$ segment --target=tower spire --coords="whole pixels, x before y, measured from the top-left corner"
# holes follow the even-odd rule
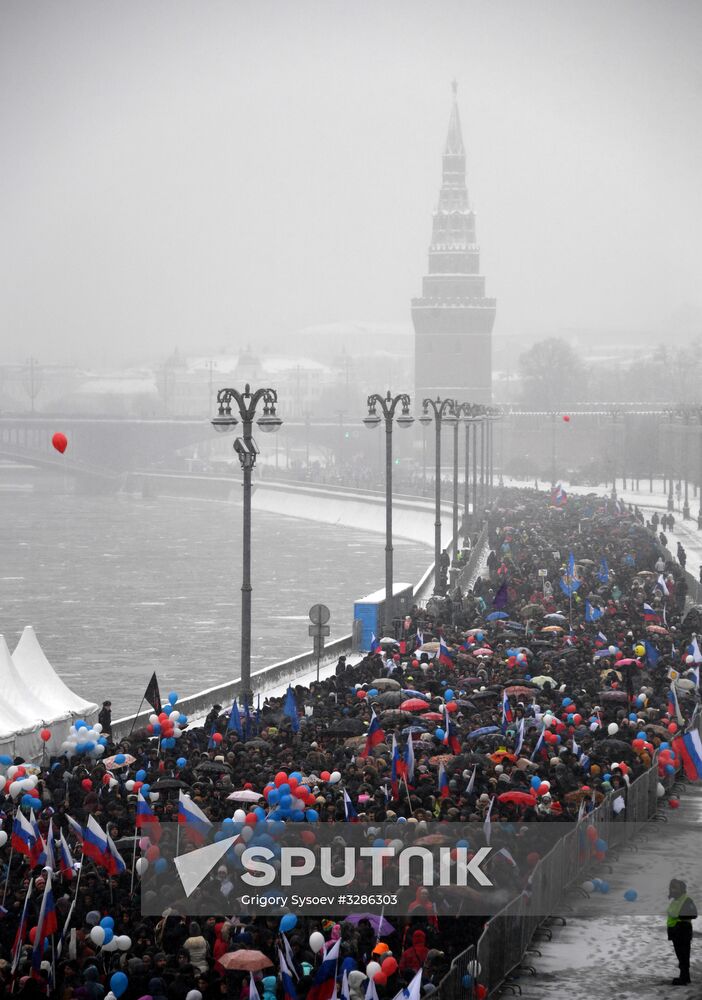
[[[453,96],[453,101],[449,123],[446,145],[444,151],[445,155],[465,155],[465,150],[463,142],[461,126],[457,100],[458,82],[454,79],[451,84]]]

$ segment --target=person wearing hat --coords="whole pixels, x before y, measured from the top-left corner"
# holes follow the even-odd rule
[[[684,881],[677,879],[672,879],[669,886],[669,896],[670,902],[667,912],[667,931],[668,939],[672,942],[679,965],[680,973],[678,977],[672,980],[672,985],[686,985],[690,983],[690,959],[692,935],[692,922],[698,916],[695,904],[687,894],[687,887]]]

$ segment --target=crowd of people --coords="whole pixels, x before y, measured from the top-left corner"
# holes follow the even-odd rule
[[[8,840],[2,851],[4,896],[0,913],[0,991],[20,996],[99,1000],[111,993],[127,1000],[195,1000],[219,997],[248,1000],[313,996],[321,956],[340,940],[337,976],[352,1000],[393,998],[421,968],[423,996],[435,991],[455,955],[479,937],[487,916],[443,917],[420,884],[409,916],[373,913],[362,919],[293,916],[282,936],[280,916],[238,913],[231,899],[231,860],[227,854],[211,875],[219,904],[210,915],[192,919],[177,901],[150,917],[159,890],[153,821],[141,826],[136,818],[142,801],[160,824],[176,819],[183,794],[213,825],[256,810],[280,812],[271,789],[293,780],[307,807],[285,822],[345,822],[350,804],[362,824],[412,823],[418,836],[433,822],[485,823],[488,814],[498,843],[510,848],[494,876],[507,895],[524,891],[539,854],[522,859],[513,846],[522,824],[574,822],[614,789],[625,799],[630,783],[653,766],[663,781],[680,771],[680,759],[670,744],[699,709],[699,659],[694,615],[685,617],[683,568],[662,545],[656,529],[637,512],[609,499],[571,497],[560,505],[536,490],[502,490],[489,516],[489,567],[470,589],[413,609],[396,641],[340,661],[333,676],[263,702],[259,712],[232,725],[230,711],[216,705],[204,724],[189,724],[176,742],[142,729],[107,745],[113,766],[85,755],[53,757],[37,767],[39,808],[27,809],[5,789],[1,818]],[[15,814],[24,809],[44,840],[65,845],[82,866],[56,863],[51,873],[14,846]],[[111,838],[112,870],[85,850],[91,822]],[[233,952],[258,951],[270,962],[252,980],[245,968],[230,968]],[[412,740],[412,767],[394,775],[393,741],[403,754]],[[40,913],[49,876],[52,880],[55,922]],[[142,859],[151,862],[156,881],[141,890]],[[426,702],[418,712],[399,708],[412,695]],[[373,714],[383,738],[367,739]],[[229,798],[233,791],[251,792],[251,804]],[[281,976],[279,952],[284,953],[292,976]]]

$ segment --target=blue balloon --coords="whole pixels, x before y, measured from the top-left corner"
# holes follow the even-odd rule
[[[532,675],[528,674],[525,674],[525,680],[530,681]]]
[[[567,721],[570,725],[571,724],[574,722],[574,715],[572,714],[568,714],[567,717]]]
[[[608,882],[604,881],[600,881],[599,891],[605,894],[609,892],[610,887]]]
[[[612,777],[611,773],[607,772],[603,775],[603,781],[608,782],[610,782]]]
[[[156,874],[162,874],[166,871],[168,866],[165,858],[158,858],[154,864],[154,870]]]
[[[125,763],[126,757],[124,754],[121,753],[116,755],[114,759],[116,764],[120,764],[120,765]]]
[[[178,700],[178,694],[175,692],[170,692],[168,696],[168,700],[171,705],[175,705]]]
[[[279,927],[281,932],[286,933],[293,929],[297,925],[298,919],[295,914],[286,914],[281,917]]]
[[[636,891],[632,889],[630,889],[624,892],[624,897],[628,902],[634,902],[637,898],[638,895]]]
[[[462,984],[464,988],[468,989],[472,986],[473,982],[473,976],[469,973],[465,973],[462,978]]]
[[[402,816],[398,816],[396,820],[397,823],[402,824],[406,823],[407,821],[406,817]]]
[[[135,775],[135,780],[143,782],[146,780],[147,774],[146,770],[142,769],[138,769]]]
[[[291,795],[291,789],[289,783],[283,781],[278,787],[278,791],[281,796],[287,795]]]
[[[319,818],[318,812],[313,809],[307,809],[305,812],[306,821],[311,822],[317,822]]]
[[[530,780],[530,784],[533,789],[538,789],[541,783],[541,778],[537,776],[533,776]]]
[[[151,788],[150,784],[146,783],[144,784],[143,784],[141,788],[141,792],[144,797],[146,797],[149,795]]]
[[[379,693],[377,689],[373,688],[368,690],[368,696],[372,697],[376,697]]]
[[[128,985],[128,978],[126,974],[120,971],[118,971],[111,976],[110,983],[110,988],[117,998],[121,997],[126,990]]]
[[[661,743],[659,748],[660,750],[669,749],[671,745],[667,742],[662,742],[664,743]]]
[[[292,796],[289,794],[284,794],[280,796],[280,808],[284,810],[290,810],[292,806]]]
[[[179,726],[183,726],[187,725],[188,721],[188,717],[184,714],[181,713],[178,718],[178,724]]]
[[[441,728],[437,728],[435,731],[435,737],[442,742],[445,736],[445,731]]]
[[[671,774],[675,773],[675,766],[669,763],[665,765],[665,770],[667,774]]]
[[[75,727],[76,731],[77,731],[82,728],[88,728],[86,723],[84,720],[80,719],[75,722]]]
[[[444,693],[444,697],[446,701],[450,701],[453,700],[454,696],[454,691],[451,689],[447,688]]]
[[[266,817],[266,812],[261,806],[257,806],[253,811],[257,818],[260,822],[265,821]]]
[[[298,783],[302,781],[303,776],[301,772],[297,771],[295,771],[290,773],[289,778],[294,778]]]
[[[647,740],[647,734],[643,731],[639,731],[636,738],[639,739]]]
[[[299,809],[290,811],[290,818],[295,822],[300,822],[305,820],[305,814],[304,810]]]
[[[114,930],[110,927],[104,927],[104,935],[103,944],[109,944],[112,940],[114,936]]]
[[[181,757],[177,759],[176,763],[177,767],[182,769],[186,766],[187,762],[186,758],[182,757]]]
[[[608,849],[608,845],[606,841],[600,838],[595,841],[595,847],[597,851],[601,853],[605,853]]]
[[[81,749],[89,753],[94,750],[96,745],[94,741],[87,741],[82,745]]]
[[[268,794],[267,800],[270,805],[274,806],[278,804],[281,798],[279,790],[276,788],[272,788]]]
[[[456,842],[456,847],[461,848],[469,849],[470,846],[468,841],[464,839],[461,839]]]
[[[102,746],[106,746],[107,744],[107,738],[103,736],[100,736],[97,741],[97,744]]]
[[[100,927],[112,929],[114,928],[114,918],[110,916],[105,916],[100,921]]]
[[[572,699],[569,697],[564,697],[562,700],[562,707],[567,707],[570,703],[571,705]]]
[[[217,830],[214,835],[214,841],[219,842],[226,839],[230,836],[230,832],[223,830]]]
[[[234,825],[234,821],[232,817],[227,817],[222,820],[222,825],[225,826],[229,827]]]
[[[382,838],[376,838],[373,842],[373,847],[384,847],[385,845],[385,840]]]
[[[154,723],[153,726],[153,734],[156,735],[160,735],[161,731],[161,724],[159,723]]]

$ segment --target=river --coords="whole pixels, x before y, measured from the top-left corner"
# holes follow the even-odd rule
[[[190,499],[143,500],[132,496],[83,497],[63,494],[3,491],[0,495],[0,627],[12,651],[24,626],[31,623],[49,660],[69,686],[94,702],[112,699],[113,719],[136,710],[151,672],[156,669],[162,693],[174,690],[183,696],[237,677],[240,642],[241,508],[231,503]],[[331,639],[350,632],[354,600],[384,585],[384,537],[378,534],[254,512],[252,542],[253,586],[252,669],[310,649],[308,610],[317,601],[330,606]],[[433,558],[425,545],[397,539],[395,543],[395,579],[415,583]]]

